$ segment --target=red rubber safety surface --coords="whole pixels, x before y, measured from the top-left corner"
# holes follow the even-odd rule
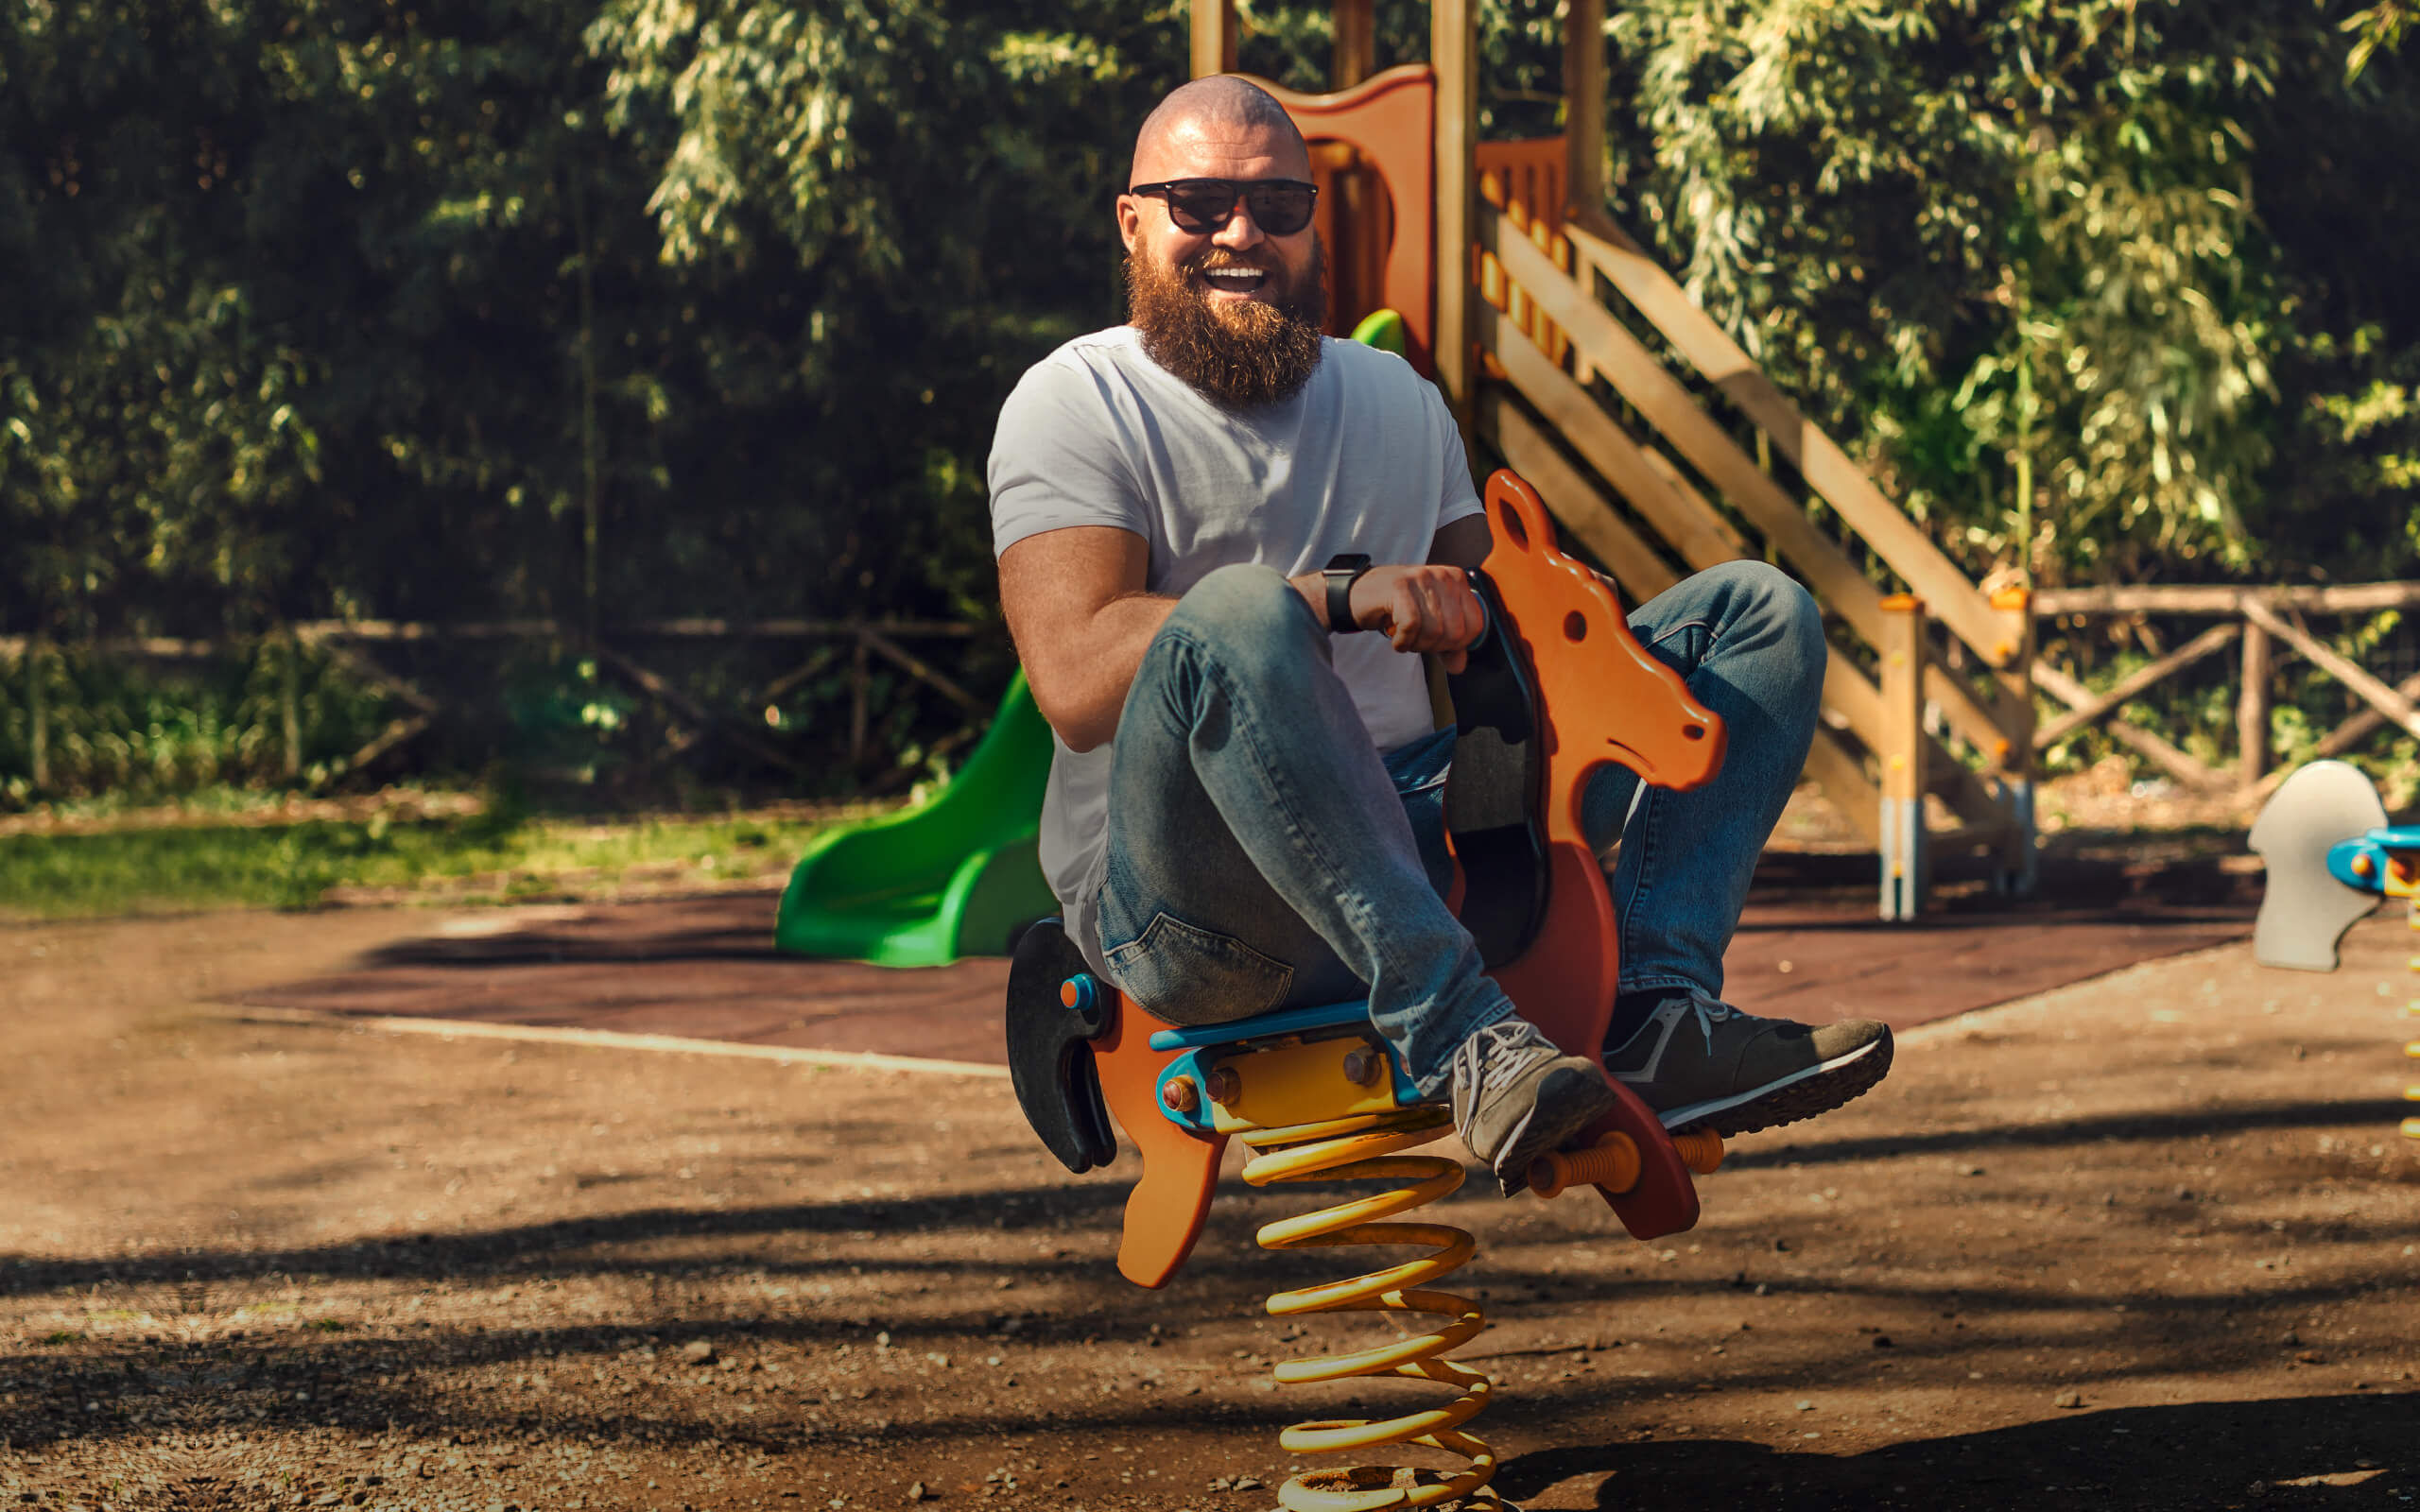
[[[896,970],[777,955],[769,944],[777,893],[769,890],[527,910],[524,921],[499,916],[495,934],[407,937],[365,954],[339,973],[243,991],[241,1004],[356,1017],[393,1016],[577,1028],[1003,1064],[999,1011],[1008,971],[1006,959],[969,960],[943,969]],[[1869,1016],[1900,1029],[2089,978],[2136,963],[2249,936],[2258,879],[2196,902],[2169,902],[2149,893],[2092,897],[2047,878],[2044,900],[1934,914],[1910,924],[1881,924],[1866,893],[1758,886],[1727,957],[1726,997],[1747,1011],[1816,1022]]]

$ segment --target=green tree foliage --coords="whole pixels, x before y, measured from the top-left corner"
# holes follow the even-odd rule
[[[131,593],[191,591],[251,599],[270,592],[293,566],[283,528],[313,467],[313,437],[291,404],[308,359],[251,321],[252,296],[231,246],[245,211],[225,189],[225,145],[210,129],[249,113],[211,17],[171,8],[55,9],[12,6],[0,26],[0,106],[13,150],[0,163],[0,246],[25,276],[0,322],[0,531],[9,542],[11,619],[80,630]]]
[[[215,633],[317,612],[449,613],[559,608],[562,576],[544,567],[578,441],[577,410],[564,397],[565,346],[580,339],[562,264],[581,255],[565,201],[613,167],[600,128],[578,124],[597,71],[555,45],[573,26],[570,8],[545,5],[187,4],[11,7],[0,101],[17,175],[13,226],[51,275],[39,299],[14,302],[8,316],[3,419],[9,536],[27,544],[11,627],[76,635],[132,629]],[[652,270],[649,230],[636,214],[621,216],[623,266]],[[494,575],[444,570],[466,558],[509,565]],[[632,164],[619,164],[625,195],[643,192]]]
[[[1979,573],[2023,564],[2044,580],[2315,571],[2365,577],[2413,570],[2414,511],[2394,460],[2420,450],[2409,366],[2420,355],[2420,309],[2405,291],[2420,221],[2402,166],[2420,156],[2420,94],[2393,43],[2411,8],[2397,0],[2357,11],[2336,0],[1626,0],[1609,7],[1608,203],[1734,335],[1833,431],[1852,439],[1893,493]],[[1481,9],[1483,126],[1495,137],[1560,131],[1562,11],[1550,2],[1512,0]],[[1323,88],[1329,56],[1323,4],[1250,0],[1243,64],[1301,89]],[[1377,14],[1380,67],[1426,53],[1426,6],[1386,0]],[[2034,479],[2030,500],[2017,497],[2018,453]]]
[[[2290,353],[2329,352],[2363,321],[2398,352],[2420,340],[2411,306],[2380,272],[2403,263],[2415,225],[2411,199],[2346,169],[2420,146],[2407,74],[2389,58],[2348,87],[2343,35],[2321,7],[2120,0],[2019,0],[1998,5],[1809,4],[1805,0],[1655,0],[1622,8],[1610,28],[1635,102],[1634,122],[1616,121],[1618,200],[1651,227],[1693,288],[1780,377],[1864,440],[1900,496],[1979,566],[2022,560],[2048,577],[2141,575],[2207,558],[2225,568],[2322,565],[2377,572],[2302,546],[2295,524],[2342,503],[2307,491],[2314,450],[2332,444],[2302,421],[2318,394],[2280,383]],[[2022,446],[2035,462],[2036,497],[2014,499],[2010,458]],[[2319,366],[2305,362],[2284,376],[2328,383]]]
[[[989,613],[992,596],[982,468],[999,402],[1023,369],[1060,340],[1117,318],[1110,198],[1124,169],[1132,125],[1183,71],[1182,12],[1173,4],[818,0],[613,0],[587,31],[588,44],[612,66],[603,90],[619,140],[657,174],[647,199],[667,262],[689,277],[742,280],[773,303],[780,328],[735,322],[700,337],[722,404],[775,407],[814,439],[789,449],[789,499],[824,522],[813,550],[874,602],[897,603],[908,582],[946,589],[949,611]]]
[[[998,402],[1023,368],[1067,335],[1115,318],[1116,246],[1108,212],[1134,123],[1184,69],[1184,12],[1175,0],[35,0],[0,9],[0,249],[18,277],[0,317],[0,632],[251,634],[294,617],[873,613],[992,615],[981,471]],[[2410,274],[2420,237],[2420,102],[2400,0],[1631,0],[1609,7],[1608,202],[1733,333],[1977,572],[2024,563],[2046,580],[2170,575],[2394,576],[2420,571],[2420,318]],[[1549,0],[1503,0],[1481,10],[1483,122],[1497,136],[1559,130],[1561,17]],[[1248,0],[1244,67],[1316,90],[1329,67],[1323,3]],[[1426,4],[1379,5],[1380,66],[1426,52]]]
[[[2399,46],[2405,33],[2420,16],[2420,9],[2408,0],[2382,0],[2344,20],[2342,28],[2355,37],[2355,43],[2347,60],[2347,78],[2358,77],[2373,56],[2382,48],[2390,51]]]
[[[208,634],[333,612],[415,618],[550,613],[577,625],[589,607],[586,543],[594,507],[602,613],[988,613],[981,469],[996,403],[1019,370],[1059,338],[1114,318],[1114,260],[1104,199],[1124,148],[1103,120],[1132,117],[1182,65],[1182,26],[1145,6],[571,6],[556,0],[62,0],[0,12],[0,247],[27,276],[0,319],[0,628],[74,637],[128,630]]]

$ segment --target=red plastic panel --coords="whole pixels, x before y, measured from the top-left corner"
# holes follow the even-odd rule
[[[1384,183],[1394,215],[1394,233],[1385,260],[1382,285],[1383,302],[1405,318],[1408,360],[1424,375],[1433,374],[1435,257],[1435,74],[1426,63],[1393,67],[1344,91],[1322,94],[1302,94],[1263,78],[1253,78],[1284,106],[1308,142],[1336,141],[1351,146]]]

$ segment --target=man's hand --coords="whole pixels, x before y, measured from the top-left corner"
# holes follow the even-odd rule
[[[1464,666],[1464,650],[1479,638],[1487,627],[1484,608],[1460,566],[1427,564],[1374,566],[1355,582],[1348,599],[1356,623],[1365,630],[1386,633],[1396,652],[1438,652],[1446,671],[1459,674]]]

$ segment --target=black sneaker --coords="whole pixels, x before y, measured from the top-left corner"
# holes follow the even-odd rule
[[[1616,1105],[1617,1096],[1597,1065],[1585,1057],[1566,1055],[1528,1021],[1510,1016],[1475,1033],[1458,1048],[1451,1064],[1450,1091],[1455,1129],[1471,1152],[1491,1167],[1507,1196],[1525,1189],[1530,1161],[1556,1148]]]
[[[1666,1000],[1626,1042],[1606,1052],[1606,1071],[1647,1102],[1668,1130],[1707,1126],[1724,1138],[1791,1123],[1831,1110],[1873,1088],[1888,1073],[1894,1054],[1892,1032],[1877,1021],[1850,1021],[1821,1026],[1751,1016],[1699,990]]]

